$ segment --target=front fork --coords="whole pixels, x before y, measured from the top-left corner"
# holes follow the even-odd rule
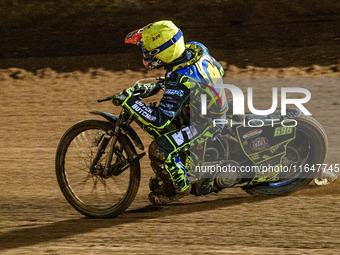
[[[112,136],[111,134],[112,132],[111,130],[107,133],[103,131],[99,131],[94,139],[93,143],[97,146],[100,144],[100,146],[95,157],[92,162],[90,168],[93,173],[96,169],[96,167],[100,159],[105,152],[105,150]]]
[[[113,133],[110,129],[107,135],[110,136],[108,140],[105,135],[104,140],[99,151],[98,150],[97,156],[99,156],[98,160],[104,152],[106,147],[110,141],[110,137],[112,139],[110,148],[108,154],[106,158],[105,165],[103,173],[104,176],[108,176],[109,171],[111,168],[111,163],[115,149],[118,137],[120,133],[120,126],[125,119],[124,112],[122,111],[117,121]],[[127,121],[126,120],[126,125],[129,125],[133,120],[133,116],[134,115],[130,114]]]
[[[115,128],[112,134],[109,134],[112,138],[111,146],[106,159],[104,171],[103,173],[106,177],[111,167],[111,163],[113,156],[113,154],[115,150],[115,146],[117,142],[118,137],[121,129],[120,130],[120,126],[124,120],[124,119],[126,120],[125,116],[124,115],[124,111],[122,111],[116,123]],[[133,120],[133,116],[134,115],[130,114],[126,123],[126,125],[129,125]]]
[[[108,155],[106,159],[105,166],[103,173],[104,176],[108,176],[107,175],[110,169],[111,163],[113,156],[113,155],[120,130],[120,128],[119,123],[117,123],[113,132],[112,135],[110,133],[109,135],[112,137],[112,142],[111,143],[110,149],[108,153]],[[108,145],[106,143],[105,147]],[[105,150],[105,148],[103,149]]]

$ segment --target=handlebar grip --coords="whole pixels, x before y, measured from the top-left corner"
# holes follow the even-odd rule
[[[100,99],[96,101],[99,103],[101,103],[102,102],[111,100],[113,97],[114,96],[110,96],[110,97],[104,99]]]

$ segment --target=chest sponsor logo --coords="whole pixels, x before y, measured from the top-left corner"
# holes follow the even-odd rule
[[[177,82],[173,81],[169,81],[168,80],[167,85],[174,86],[178,85],[177,84]]]
[[[184,95],[184,91],[182,90],[166,89],[168,90],[165,90],[164,94],[169,95],[177,95],[181,97]]]

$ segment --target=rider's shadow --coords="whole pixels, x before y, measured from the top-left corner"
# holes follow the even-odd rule
[[[274,196],[253,196],[245,195],[236,197],[220,198],[213,200],[183,203],[185,202],[172,204],[165,206],[158,206],[150,205],[137,209],[128,211],[120,215],[116,218],[110,219],[92,219],[84,217],[78,219],[74,219],[59,221],[30,228],[26,228],[4,232],[0,234],[0,251],[35,245],[37,244],[59,240],[63,238],[67,238],[74,235],[85,234],[100,229],[112,228],[114,232],[114,227],[128,223],[132,224],[151,219],[161,219],[164,217],[176,215],[182,215],[213,210],[220,208],[227,208],[235,205],[239,205],[245,203],[256,203],[276,197]]]
[[[148,219],[152,218],[165,217],[171,215],[175,215],[188,214],[194,212],[201,212],[213,210],[220,208],[225,208],[245,203],[255,203],[275,198],[277,196],[261,196],[241,195],[234,197],[223,198],[218,198],[213,200],[209,200],[197,201],[192,200],[188,202],[182,201],[177,202],[167,205],[148,205],[144,207],[132,210],[125,212],[126,215],[141,214],[145,213],[149,215],[145,215]]]

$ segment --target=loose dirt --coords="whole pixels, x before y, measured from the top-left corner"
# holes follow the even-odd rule
[[[69,206],[59,190],[54,171],[54,158],[59,139],[68,127],[81,119],[96,118],[87,112],[94,110],[106,111],[118,114],[120,109],[109,103],[97,104],[95,100],[105,97],[129,87],[138,79],[159,76],[163,72],[137,72],[128,70],[117,72],[94,69],[84,72],[58,73],[51,69],[43,69],[33,73],[17,68],[0,70],[1,129],[0,134],[0,216],[0,249],[2,254],[102,254],[117,253],[158,254],[166,251],[171,253],[208,254],[224,253],[229,254],[249,253],[254,254],[337,254],[340,246],[339,238],[340,202],[339,196],[340,182],[336,181],[328,186],[320,187],[311,184],[306,188],[288,196],[272,198],[253,197],[245,193],[240,189],[230,189],[203,197],[187,197],[171,205],[160,207],[151,206],[147,200],[148,188],[148,180],[152,173],[147,156],[141,160],[142,177],[141,186],[136,198],[127,212],[114,219],[97,220],[85,218]],[[309,88],[313,96],[307,107],[324,127],[329,137],[329,154],[326,162],[330,164],[340,163],[338,151],[339,140],[339,80],[331,77],[338,77],[331,67],[309,67],[297,69],[268,69],[249,67],[244,69],[225,65],[227,77],[298,77],[291,80],[284,80],[283,85]],[[266,81],[255,87],[255,100],[260,108],[265,98],[271,95],[268,91],[274,80]],[[139,131],[144,144],[148,145],[151,141],[146,135]],[[242,89],[251,79],[239,78]],[[145,102],[157,101],[160,97],[154,97]],[[329,79],[324,78],[329,73]]]

